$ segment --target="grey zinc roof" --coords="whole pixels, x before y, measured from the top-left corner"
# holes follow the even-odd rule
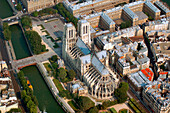
[[[103,13],[102,12],[101,16],[107,23],[107,24],[111,25],[116,23],[107,15],[108,14]]]
[[[122,9],[130,16],[130,17],[134,19],[134,18],[138,18],[138,16],[130,9],[126,6]]]
[[[170,12],[170,10],[161,3],[162,2],[156,1],[155,4],[165,12],[167,13]]]
[[[160,10],[149,1],[147,1],[149,0],[145,1],[145,3],[152,11],[156,12],[160,12]]]
[[[109,72],[105,67],[96,56],[93,56],[92,61],[93,66],[103,75],[105,75],[109,74]]]
[[[78,39],[78,40],[76,44],[77,47],[82,51],[84,55],[86,55],[90,53],[90,50],[83,41],[79,38]]]

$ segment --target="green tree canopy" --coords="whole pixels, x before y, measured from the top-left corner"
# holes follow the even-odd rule
[[[22,9],[22,7],[20,3],[19,4],[18,3],[16,7],[18,11],[21,11]]]
[[[21,109],[17,108],[11,108],[13,109],[9,109],[11,110],[6,113],[16,113],[21,112]]]
[[[32,26],[32,22],[30,17],[28,16],[24,16],[23,18],[22,16],[21,22],[23,26],[23,27],[27,28]]]
[[[129,87],[128,83],[124,82],[121,82],[118,89],[115,90],[114,94],[117,98],[118,103],[122,103],[126,101],[128,96],[127,97],[127,92],[129,88]]]
[[[60,79],[64,79],[67,75],[66,70],[64,68],[60,68],[57,73],[57,74]]]
[[[51,58],[52,61],[56,62],[58,60],[58,56],[57,55],[53,55]]]
[[[71,80],[73,80],[73,79],[76,75],[75,71],[72,69],[68,72],[68,75]]]
[[[30,101],[31,99],[31,97],[27,95],[26,95],[24,99],[25,104],[26,103]]]
[[[33,16],[36,17],[38,16],[38,12],[36,10],[34,13],[33,11]]]
[[[31,100],[30,99],[27,103],[27,105],[26,105],[29,110],[32,106],[35,106],[34,102]]]
[[[8,29],[9,29],[9,26],[7,22],[3,22],[3,30]]]
[[[88,113],[98,113],[98,111],[99,111],[97,107],[94,107],[90,109]]]
[[[8,29],[6,29],[3,31],[5,40],[11,40],[11,31]]]
[[[28,40],[32,50],[34,54],[39,54],[44,51],[44,47],[41,43],[41,38],[39,34],[35,31],[26,31],[25,34]]]
[[[77,103],[82,111],[85,111],[95,106],[95,103],[90,99],[87,97],[81,96],[77,99]]]
[[[22,90],[21,93],[21,97],[23,100],[26,96],[27,95],[25,90]]]

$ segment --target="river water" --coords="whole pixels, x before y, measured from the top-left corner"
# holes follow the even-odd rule
[[[28,66],[30,67],[26,67],[21,70],[24,72],[25,76],[27,76],[28,77],[30,81],[33,86],[34,94],[36,96],[39,103],[39,108],[42,112],[44,110],[48,113],[64,113],[63,109],[61,107],[56,101],[52,95],[42,76],[41,75],[41,74],[36,66]]]
[[[5,18],[9,17],[13,15],[13,11],[7,1],[8,0],[0,0],[0,18],[4,19]]]
[[[11,36],[11,40],[14,50],[17,61],[19,59],[25,58],[31,56],[31,53],[30,52],[27,44],[22,31],[19,25],[17,24],[15,25],[10,26]]]

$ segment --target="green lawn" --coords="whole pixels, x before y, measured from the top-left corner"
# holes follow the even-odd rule
[[[43,64],[48,72],[52,71],[52,68],[50,64],[49,63],[45,63]]]
[[[59,91],[59,92],[64,90],[63,86],[61,84],[58,79],[53,79],[53,81]]]
[[[112,108],[109,110],[113,113],[117,113],[117,111],[113,108]]]
[[[70,100],[72,101],[69,101],[68,103],[72,108],[73,110],[77,111],[79,109],[77,105],[76,105],[74,101]]]
[[[120,112],[118,113],[127,113],[127,109],[122,109],[118,111]]]

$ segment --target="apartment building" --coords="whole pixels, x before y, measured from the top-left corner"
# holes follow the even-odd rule
[[[163,81],[161,79],[157,79],[159,80],[152,82],[145,86],[144,87],[142,93],[143,100],[144,102],[153,112],[158,113],[169,113],[170,111],[170,97],[169,88],[170,84],[169,83],[169,79],[167,79]]]
[[[45,8],[50,7],[54,5],[55,5],[54,0],[22,0],[22,1],[24,5],[27,9],[27,10],[29,13],[33,12],[37,10],[40,10]]]
[[[145,68],[147,69],[142,69],[142,70],[137,72],[128,74],[127,79],[128,83],[132,86],[133,90],[136,91],[136,92],[139,96],[142,92],[143,87],[148,84],[152,82],[154,75],[154,74],[151,68]]]
[[[146,32],[154,30],[158,31],[161,30],[168,30],[169,26],[169,21],[165,18],[162,19],[153,21],[152,21],[145,23],[144,30]]]
[[[163,17],[170,17],[170,12],[169,8],[168,8],[159,1],[157,1],[154,3],[155,5],[156,6],[160,9],[162,14],[166,16]]]
[[[107,10],[101,11],[103,12],[98,12],[91,14],[85,15],[81,15],[81,19],[82,18],[86,19],[90,23],[92,27],[105,26],[103,25],[104,21],[102,24],[100,20],[102,20],[103,14],[107,16],[107,18],[111,18],[106,20],[107,24],[113,21],[118,27],[121,23],[121,22],[126,21],[124,20],[131,22],[131,25],[134,26],[136,25],[145,23],[148,19],[148,16],[144,13],[150,14],[148,15],[155,19],[159,19],[161,11],[148,0],[145,1],[139,1],[130,3],[123,6],[121,6],[115,7]],[[109,30],[109,26],[107,29]]]
[[[10,109],[14,108],[18,108],[18,104],[17,97],[16,97],[14,89],[12,83],[11,77],[7,67],[7,65],[5,61],[0,61],[0,68],[1,66],[0,71],[0,89],[1,93],[0,100],[0,110],[2,113],[6,113],[6,112],[10,111]]]
[[[75,16],[86,15],[90,14],[94,12],[100,12],[104,10],[107,10],[114,7],[114,6],[119,4],[122,3],[129,3],[129,0],[86,0],[86,1],[82,3],[78,3],[78,1],[74,2],[69,2],[68,0],[64,0],[66,1],[63,1],[64,5],[69,11],[71,13]]]

